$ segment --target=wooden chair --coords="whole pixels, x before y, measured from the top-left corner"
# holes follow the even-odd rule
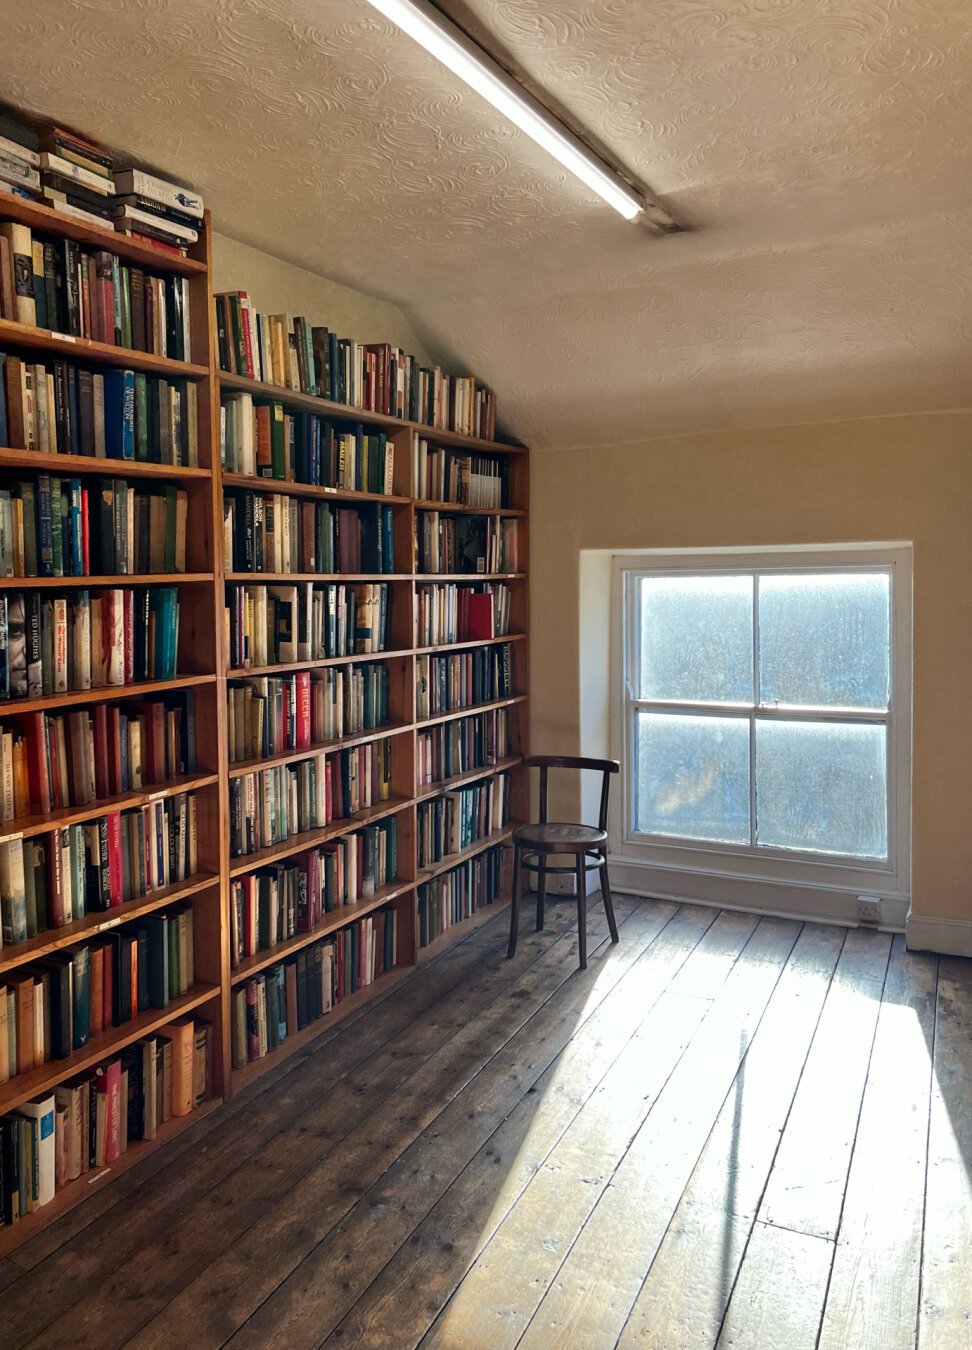
[[[586,871],[600,869],[602,894],[612,942],[619,941],[609,881],[607,859],[607,825],[610,779],[620,768],[619,761],[574,757],[527,756],[524,766],[540,768],[539,823],[518,826],[513,833],[514,857],[511,902],[511,924],[508,959],[514,956],[518,936],[521,868],[538,874],[536,931],[543,931],[547,873],[572,873],[576,876],[580,969],[587,968],[586,913]],[[552,768],[602,772],[598,827],[548,821],[548,771]],[[551,866],[546,859],[552,856],[574,854],[573,866]]]

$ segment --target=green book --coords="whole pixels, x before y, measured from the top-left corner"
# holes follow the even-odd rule
[[[135,434],[135,460],[148,461],[150,457],[149,452],[150,441],[149,437],[150,415],[148,395],[148,378],[144,372],[136,371],[134,378]]]
[[[72,1017],[73,1035],[73,1046],[76,1051],[87,1044],[90,1034],[91,1010],[90,951],[86,945],[76,949],[71,953],[73,1001]]]

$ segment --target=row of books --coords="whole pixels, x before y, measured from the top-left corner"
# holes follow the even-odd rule
[[[4,945],[18,945],[46,930],[60,928],[95,912],[105,912],[179,882],[196,874],[198,813],[195,795],[183,793],[122,812],[109,812],[91,821],[53,828],[49,833],[25,838],[17,837],[0,842],[0,909]]]
[[[227,490],[223,500],[224,561],[227,571],[284,573],[317,572],[322,574],[391,573],[395,571],[392,508],[369,504],[354,508],[274,494]]]
[[[504,773],[420,803],[417,807],[417,838],[418,864],[420,868],[431,867],[447,856],[458,853],[504,826],[508,820],[510,785],[509,775]]]
[[[416,739],[416,771],[418,787],[434,784],[471,770],[489,767],[511,754],[507,710],[502,708],[440,724],[418,733]]]
[[[511,644],[505,643],[492,647],[481,647],[462,652],[420,654],[416,659],[416,715],[419,720],[508,697],[514,695]]]
[[[424,438],[418,438],[413,463],[413,496],[419,499],[490,508],[500,508],[509,506],[508,462],[505,456],[489,455],[472,455],[467,452],[438,446]]]
[[[135,1143],[155,1138],[159,1128],[172,1118],[186,1116],[203,1104],[210,1091],[211,1023],[183,1017],[125,1048],[121,1053],[0,1119],[0,1225],[14,1223],[50,1203],[63,1187],[89,1173],[111,1166]]]
[[[387,583],[331,584],[302,583],[294,585],[227,585],[224,638],[229,667],[235,670],[274,664],[285,664],[350,655],[371,655],[387,650],[390,619],[390,595]]]
[[[83,455],[194,467],[198,465],[198,390],[191,380],[166,380],[136,370],[96,370],[63,360],[33,362],[0,351],[0,445],[37,452]]]
[[[336,819],[346,819],[391,797],[391,742],[387,737],[375,742],[341,750],[327,756],[322,751],[294,763],[256,771],[230,779],[230,840],[232,857],[244,857],[306,831],[323,827]]]
[[[227,691],[229,757],[231,764],[307,748],[386,725],[389,720],[389,671],[382,663],[370,662],[300,672],[284,677],[260,677],[229,684]]]
[[[511,591],[507,583],[479,583],[475,585],[451,583],[421,584],[417,589],[416,642],[419,646],[443,645],[464,641],[490,640],[509,633]]]
[[[0,819],[7,823],[32,812],[44,815],[61,808],[82,807],[113,795],[137,791],[195,771],[195,706],[193,690],[166,698],[120,705],[101,704],[63,714],[28,713],[11,726],[0,728]]]
[[[444,515],[437,511],[418,511],[416,522],[416,539],[419,570],[426,573],[480,573],[517,572],[519,567],[518,519],[470,515],[458,516]]]
[[[231,965],[235,969],[246,959],[304,932],[313,932],[322,922],[324,915],[373,897],[376,890],[397,878],[397,818],[392,816],[273,867],[265,868],[233,881],[230,889]]]
[[[18,591],[0,592],[0,700],[32,698],[67,692],[128,685],[147,679],[174,679],[177,671],[179,600],[177,587],[164,586],[72,590],[68,595]]]
[[[256,400],[248,393],[223,394],[221,405],[221,463],[225,472],[391,496],[393,489],[394,445],[384,433],[353,423],[337,424],[316,414],[289,411],[277,400]]]
[[[115,478],[98,479],[91,490],[80,478],[63,478],[42,473],[33,481],[22,481],[0,492],[0,575],[7,577],[71,577],[185,572],[188,494],[171,486],[154,489],[138,488]]]
[[[188,279],[171,273],[156,275],[130,265],[108,250],[90,250],[70,239],[33,237],[28,225],[0,220],[0,276],[12,274],[12,296],[8,293],[13,312],[3,314],[21,324],[182,361],[189,360],[190,348]]]
[[[0,1082],[22,1075],[50,1061],[67,1059],[108,1028],[123,1026],[148,1009],[163,1010],[192,987],[194,976],[192,906],[187,904],[177,912],[152,914],[137,923],[122,926],[98,941],[58,952],[9,973],[0,987]]]
[[[232,994],[232,1062],[235,1070],[270,1054],[288,1038],[313,1023],[349,995],[367,986],[398,963],[398,912],[391,905],[348,925],[334,936],[301,949],[294,956],[235,987]]]
[[[494,902],[507,885],[505,855],[507,851],[501,844],[418,886],[418,936],[420,949],[429,946],[440,934]]]
[[[450,376],[440,369],[420,366],[414,357],[387,343],[362,344],[338,336],[325,327],[309,325],[303,317],[286,314],[266,315],[256,312],[247,292],[235,291],[216,295],[216,324],[220,367],[225,371],[388,416],[395,416],[468,435],[492,439],[495,434],[495,395],[473,377]]]

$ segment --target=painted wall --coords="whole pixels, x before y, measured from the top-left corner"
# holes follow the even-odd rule
[[[607,631],[602,619],[581,632],[581,550],[776,545],[857,541],[911,540],[914,547],[914,712],[912,913],[968,925],[963,942],[972,934],[972,413],[960,412],[710,434],[589,450],[535,453],[531,466],[532,749],[552,753],[578,753],[584,704],[584,752],[595,753],[606,724],[594,708],[586,669],[600,662]],[[587,556],[583,564],[585,595],[607,573]],[[560,795],[557,808],[571,814],[581,806],[576,788]]]
[[[365,342],[387,342],[401,347],[425,363],[428,357],[407,319],[397,306],[334,282],[219,234],[213,233],[213,278],[215,291],[246,290],[257,310],[266,313],[289,313],[303,316],[312,323],[326,326],[342,336]]]

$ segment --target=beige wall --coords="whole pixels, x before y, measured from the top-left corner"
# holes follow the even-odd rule
[[[910,540],[914,547],[914,708],[912,909],[916,915],[972,921],[972,413],[953,413],[712,434],[620,447],[534,454],[531,466],[532,749],[552,753],[576,753],[581,743],[582,669],[600,657],[592,648],[606,641],[604,623],[579,633],[581,550],[778,545],[862,541]],[[598,724],[588,691],[583,723]],[[560,809],[578,809],[577,797],[560,799]],[[595,752],[588,733],[585,752]]]
[[[386,342],[402,347],[424,363],[429,360],[405,316],[397,306],[334,282],[221,235],[213,233],[213,278],[215,291],[247,290],[257,311],[268,313],[289,313],[303,316],[312,323],[326,326],[341,335],[362,342]]]

